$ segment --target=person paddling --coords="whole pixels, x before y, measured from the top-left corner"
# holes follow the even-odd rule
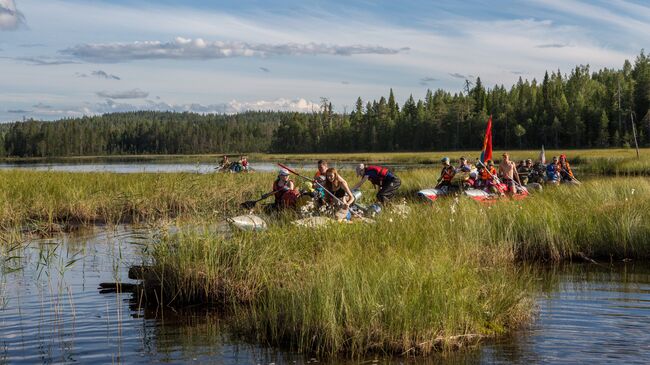
[[[293,181],[289,178],[289,172],[285,169],[281,169],[279,172],[277,177],[273,184],[272,190],[275,191],[275,202],[274,204],[276,209],[286,208],[291,206],[294,204],[298,194],[295,191],[295,185]]]
[[[229,171],[230,163],[229,159],[227,155],[223,155],[222,160],[219,167],[220,167],[221,170],[225,172]]]
[[[328,202],[330,206],[336,207],[335,218],[340,221],[345,220],[350,218],[349,206],[355,201],[355,197],[350,189],[346,180],[338,174],[338,171],[334,168],[327,169],[325,174],[326,180],[325,187],[334,197],[328,194]]]
[[[516,184],[521,184],[515,163],[510,160],[508,152],[502,155],[503,159],[499,165],[498,174],[501,178],[503,183],[507,186],[507,189],[510,194],[514,195],[516,191]]]
[[[568,161],[567,162],[566,155],[561,153],[558,164],[559,171],[562,181],[571,181],[573,182],[578,180],[574,177],[574,176],[573,172]]]
[[[396,192],[401,185],[400,179],[386,168],[380,166],[359,164],[356,169],[357,175],[361,177],[361,180],[354,186],[352,190],[358,190],[368,179],[374,186],[380,188],[376,196],[377,200],[382,204],[393,198]]]
[[[457,170],[450,164],[450,160],[448,157],[444,157],[441,161],[443,165],[438,182],[436,186],[439,189],[445,187],[447,188],[451,187],[451,182]]]
[[[497,183],[494,181],[494,177],[496,177],[497,171],[492,160],[488,160],[486,165],[481,164],[479,172],[480,172],[479,179],[479,186],[489,192],[495,194],[499,192],[496,186]]]

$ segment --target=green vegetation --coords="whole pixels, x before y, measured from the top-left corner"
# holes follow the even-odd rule
[[[386,211],[375,224],[336,224],[320,229],[303,229],[289,224],[290,215],[269,220],[270,230],[256,233],[235,232],[228,239],[212,230],[182,229],[178,234],[167,234],[148,248],[145,261],[155,264],[145,279],[149,301],[181,304],[214,302],[230,312],[229,323],[240,335],[266,343],[326,355],[360,356],[373,352],[418,355],[478,342],[485,338],[505,334],[529,320],[534,311],[533,300],[537,287],[534,274],[521,262],[558,261],[587,257],[599,260],[650,259],[650,228],[643,223],[650,219],[650,182],[642,178],[608,178],[586,181],[580,188],[550,188],[523,201],[502,201],[486,206],[467,199],[443,199],[433,204],[411,201],[412,214],[405,219]],[[46,232],[59,225],[130,222],[209,225],[240,212],[237,204],[268,190],[274,174],[122,174],[0,171],[0,222],[4,237],[14,235],[16,226]],[[411,199],[416,190],[432,185],[436,175],[429,168],[399,172],[404,182],[402,196]],[[365,200],[372,199],[371,188],[366,187]],[[347,179],[353,181],[350,171],[345,173]]]
[[[180,303],[219,303],[237,313],[237,326],[242,333],[256,340],[322,354],[345,354],[352,357],[373,352],[420,354],[507,332],[528,320],[532,312],[532,296],[535,290],[534,275],[518,264],[524,261],[556,261],[588,257],[598,260],[650,259],[649,227],[642,223],[650,218],[650,184],[643,178],[589,181],[581,187],[549,189],[524,201],[506,201],[484,206],[468,199],[442,200],[432,205],[414,204],[411,218],[403,219],[389,213],[380,217],[376,224],[338,224],[320,229],[305,229],[278,222],[265,233],[240,233],[229,239],[209,234],[180,234],[165,238],[153,247],[155,282],[163,282],[157,296]],[[408,181],[421,182],[430,177],[429,173],[419,170],[408,172]]]
[[[312,153],[325,152],[453,150],[476,148],[482,145],[482,135],[489,115],[493,116],[493,143],[498,148],[537,148],[542,144],[548,147],[596,148],[634,146],[631,117],[634,111],[640,146],[650,146],[650,57],[642,51],[632,63],[626,60],[621,70],[603,69],[593,72],[586,66],[577,66],[566,75],[559,70],[544,75],[542,80],[521,80],[512,86],[496,85],[486,89],[479,77],[462,93],[453,93],[445,90],[427,91],[423,100],[416,100],[411,95],[401,107],[391,90],[388,96],[367,103],[358,97],[350,114],[335,113],[331,104],[324,98],[319,111],[311,113],[251,112],[228,116],[186,113],[152,112],[119,113],[50,122],[29,121],[0,125],[0,156],[38,157],[131,154],[184,154],[238,152]]]
[[[115,224],[127,222],[142,223],[168,219],[176,217],[227,216],[237,209],[238,203],[264,189],[265,184],[270,186],[269,177],[259,174],[241,175],[221,174],[208,175],[188,174],[144,174],[80,173],[41,172],[18,170],[8,170],[0,172],[0,230],[8,231],[16,227],[43,232],[72,228],[76,225],[103,223]]]

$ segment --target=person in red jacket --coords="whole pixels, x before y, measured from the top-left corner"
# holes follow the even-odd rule
[[[366,181],[370,181],[373,185],[379,189],[376,195],[377,199],[380,203],[385,203],[394,197],[398,189],[401,185],[400,179],[386,168],[380,166],[359,164],[356,169],[357,175],[361,177],[361,180],[354,186],[352,190],[358,190]]]

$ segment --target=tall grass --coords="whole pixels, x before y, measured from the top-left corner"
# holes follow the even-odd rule
[[[451,239],[437,240],[436,229],[449,229],[452,223],[429,216],[421,220],[383,221],[375,225],[336,225],[318,230],[284,226],[276,227],[263,235],[240,234],[229,240],[207,235],[182,235],[171,237],[155,246],[153,256],[165,298],[183,303],[216,302],[234,310],[236,323],[234,328],[261,341],[320,354],[342,353],[353,356],[374,352],[422,354],[475,341],[485,336],[500,334],[526,320],[530,314],[531,278],[515,265],[507,247],[484,248],[471,241]]]
[[[144,174],[82,173],[41,172],[18,170],[0,171],[0,230],[9,230],[19,225],[31,230],[51,231],[81,224],[136,222],[144,222],[177,217],[222,216],[230,214],[236,210],[239,202],[254,196],[264,190],[264,186],[270,185],[269,176],[217,174],[210,175],[186,174]]]
[[[524,261],[558,261],[587,256],[597,260],[650,259],[650,227],[642,223],[650,219],[650,184],[644,178],[589,181],[581,187],[549,189],[524,201],[505,201],[485,206],[466,199],[441,200],[432,205],[412,205],[414,210],[409,218],[402,219],[389,213],[379,218],[376,224],[333,225],[318,229],[303,229],[280,223],[264,233],[235,235],[230,241],[211,235],[182,234],[169,237],[155,247],[152,255],[158,282],[162,284],[163,298],[181,303],[216,302],[236,310],[241,332],[264,342],[322,354],[343,353],[353,357],[372,352],[422,354],[507,332],[528,319],[532,312],[531,299],[535,286],[532,274],[517,263]],[[410,172],[409,179],[427,176],[424,171]]]

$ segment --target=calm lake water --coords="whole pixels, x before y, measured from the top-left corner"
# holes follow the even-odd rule
[[[115,230],[96,229],[84,233],[28,242],[10,252],[3,246],[0,257],[0,364],[69,363],[128,363],[303,364],[318,361],[307,356],[285,352],[241,342],[229,335],[226,323],[219,315],[207,310],[175,310],[171,308],[144,311],[129,293],[100,293],[97,286],[102,282],[133,282],[127,278],[128,266],[141,263],[140,253],[151,239],[150,232],[120,227]],[[511,338],[502,339],[469,351],[423,359],[378,359],[378,363],[527,364],[565,363],[620,364],[647,364],[650,358],[650,268],[629,263],[611,267],[576,264],[541,270],[540,278],[545,289],[538,298],[539,315],[534,323]],[[364,363],[373,364],[373,358]]]
[[[38,171],[88,172],[140,173],[181,173],[179,172],[206,174],[215,172],[216,164],[202,163],[156,163],[137,161],[132,162],[115,162],[69,163],[0,163],[0,170],[13,169],[24,169]],[[267,172],[274,172],[280,168],[277,164],[269,162],[251,162],[251,166],[254,171]],[[383,165],[395,170],[402,170],[411,168],[424,167],[432,168],[432,165],[413,164],[409,165],[399,164],[385,164]],[[278,161],[284,163],[291,168],[316,170],[316,160],[313,164],[297,163],[286,163],[283,161]],[[349,170],[354,169],[356,163],[332,163],[330,167]],[[436,171],[439,168],[435,166]]]

